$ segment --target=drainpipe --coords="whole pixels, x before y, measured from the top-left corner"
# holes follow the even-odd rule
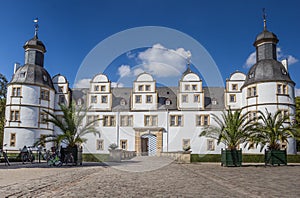
[[[119,115],[120,113],[118,109],[117,114],[117,145],[120,150],[119,146],[121,145],[119,145],[120,139],[119,141],[120,136],[119,132],[120,133],[119,119]]]

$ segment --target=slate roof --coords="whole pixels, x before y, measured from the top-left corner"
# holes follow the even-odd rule
[[[225,110],[224,99],[224,87],[202,87],[205,95],[205,110]],[[177,110],[177,99],[178,87],[158,87],[156,88],[158,95],[158,110],[166,110],[167,108],[170,110]],[[112,94],[112,111],[131,111],[131,96],[132,88],[127,87],[127,88],[111,88]],[[82,104],[87,104],[87,94],[89,90],[88,88],[78,89],[80,88],[72,89],[72,96],[73,100],[77,101],[80,97],[82,101]],[[166,107],[165,103],[168,98],[172,103]],[[216,104],[212,104],[212,100],[216,100]],[[121,104],[121,100],[125,101],[125,104]]]
[[[48,87],[52,89],[54,89],[53,85],[52,80],[48,72],[43,67],[36,65],[31,64],[27,64],[23,66],[19,67],[13,76],[11,82],[10,80],[10,84],[31,84]]]
[[[262,82],[276,82],[274,81],[281,82],[286,82],[295,84],[291,79],[289,74],[281,63],[276,60],[272,59],[263,59],[258,62],[251,67],[249,71],[244,84],[243,87],[252,84]]]

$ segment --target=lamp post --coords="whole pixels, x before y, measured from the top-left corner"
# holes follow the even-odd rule
[[[167,154],[169,150],[168,147],[169,149],[169,111],[170,101],[168,98],[165,103],[166,104],[166,108],[167,116],[166,114],[167,118],[166,117],[167,124],[167,128],[166,126],[167,130]]]

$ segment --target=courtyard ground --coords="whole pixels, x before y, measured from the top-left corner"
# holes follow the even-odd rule
[[[300,197],[300,165],[296,164],[285,166],[273,167],[253,164],[235,168],[231,167],[222,167],[217,163],[178,164],[166,158],[158,157],[138,157],[132,160],[126,162],[105,164],[97,163],[84,163],[83,166],[73,167],[67,166],[57,167],[48,167],[45,163],[39,164],[14,164],[8,167],[0,163],[0,197]]]

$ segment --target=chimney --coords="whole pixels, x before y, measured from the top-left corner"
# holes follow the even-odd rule
[[[288,73],[288,59],[285,59],[281,61],[281,62],[285,68]]]
[[[16,62],[14,65],[14,73],[21,67],[20,63]]]

